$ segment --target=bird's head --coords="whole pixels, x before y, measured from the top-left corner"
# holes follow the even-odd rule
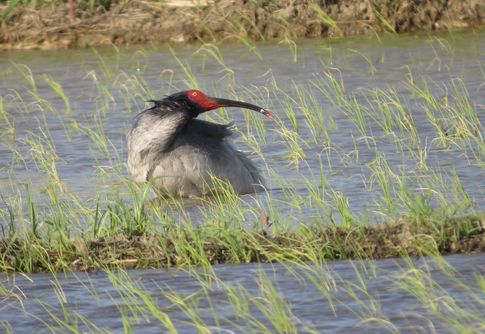
[[[270,119],[275,119],[274,115],[270,112],[258,106],[249,103],[226,99],[211,97],[198,90],[188,90],[173,94],[167,97],[168,100],[179,102],[184,104],[193,117],[196,117],[200,114],[215,109],[223,107],[235,107],[253,110],[265,115]]]

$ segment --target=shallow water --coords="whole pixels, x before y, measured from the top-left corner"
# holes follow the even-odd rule
[[[341,74],[347,91],[358,93],[363,100],[371,87],[394,87],[415,119],[422,145],[427,147],[427,169],[420,169],[416,159],[396,149],[395,142],[388,140],[380,127],[370,121],[368,130],[376,144],[367,147],[355,125],[322,94],[314,96],[326,115],[331,115],[337,125],[329,131],[334,150],[327,151],[325,139],[305,146],[306,159],[297,168],[290,166],[284,156],[290,150],[282,144],[271,122],[265,122],[269,134],[260,147],[266,163],[254,157],[267,176],[269,193],[246,198],[249,203],[271,197],[274,211],[292,221],[320,219],[324,214],[305,199],[308,192],[307,181],[319,183],[321,163],[328,187],[348,198],[351,210],[364,216],[379,208],[379,190],[370,186],[371,171],[365,166],[381,153],[395,173],[406,176],[413,188],[422,189],[434,172],[442,173],[445,181],[438,191],[447,197],[448,178],[454,170],[475,209],[483,208],[485,203],[485,170],[471,153],[454,147],[445,150],[435,142],[436,132],[423,113],[423,103],[411,95],[405,87],[410,68],[416,81],[426,78],[435,97],[451,96],[452,81],[460,77],[481,123],[485,121],[485,76],[484,71],[485,31],[431,37],[415,36],[385,37],[382,41],[362,38],[333,41],[308,40],[297,42],[297,61],[287,44],[257,44],[262,60],[242,46],[221,47],[226,69],[203,52],[193,55],[198,47],[186,47],[176,50],[178,58],[188,63],[204,91],[226,97],[238,97],[270,108],[288,127],[290,122],[278,94],[266,90],[274,79],[282,90],[291,92],[293,85],[303,86],[317,74],[330,70]],[[36,203],[48,205],[45,187],[50,182],[33,157],[35,149],[28,138],[52,138],[58,158],[57,170],[66,190],[88,206],[97,199],[126,194],[125,135],[135,114],[146,107],[143,101],[188,87],[178,63],[166,48],[142,49],[100,50],[98,55],[90,50],[54,52],[25,51],[0,53],[0,88],[3,105],[15,127],[15,139],[8,135],[1,138],[0,161],[2,208],[8,207],[12,198],[25,198],[25,184],[29,184]],[[308,279],[298,279],[282,265],[217,266],[214,271],[222,281],[231,286],[241,285],[252,295],[261,295],[258,279],[262,272],[274,283],[295,316],[294,322],[300,331],[315,329],[320,332],[392,332],[392,325],[402,332],[457,332],[430,310],[434,308],[395,284],[413,269],[402,259],[353,264],[371,268],[364,278],[366,289],[358,291],[356,287],[363,282],[350,261],[332,262],[325,266],[338,285],[330,291],[335,309]],[[62,289],[55,293],[53,276],[48,275],[2,276],[3,284],[11,293],[0,294],[0,320],[8,322],[15,332],[50,332],[49,326],[55,326],[54,314],[77,324],[81,332],[94,328],[81,322],[83,316],[101,328],[117,332],[124,331],[119,309],[126,311],[130,303],[120,297],[106,273],[90,274],[78,273],[58,277]],[[477,307],[476,297],[483,302],[483,292],[476,288],[476,275],[485,275],[485,258],[479,254],[447,257],[456,274],[446,274],[431,260],[418,260],[415,265],[431,275],[434,281],[429,291],[436,292],[434,301],[450,298],[465,309]],[[184,296],[201,290],[201,283],[191,274],[180,270],[129,271],[131,279],[142,284],[161,308],[166,311],[181,332],[195,332],[195,328],[185,322],[187,315],[177,308],[170,308],[166,295],[169,287]],[[248,325],[228,303],[224,288],[213,284],[208,291],[214,310],[209,309],[207,296],[198,300],[196,307],[205,323],[240,332]],[[160,332],[160,325],[151,317],[128,315],[135,332]],[[77,130],[73,123],[95,131],[103,131],[110,141],[105,155],[86,134]],[[67,113],[63,100],[46,84],[44,75],[49,75],[60,83],[70,99],[72,113]],[[18,64],[26,64],[36,79],[37,94],[49,103],[40,104]],[[247,113],[229,109],[228,116],[244,132]],[[141,77],[156,96],[148,96],[133,83]],[[254,305],[249,312],[266,325],[270,322]],[[384,319],[393,325],[374,324],[362,321],[373,317]],[[304,198],[301,202],[288,196],[286,186]],[[307,126],[299,128],[301,137],[310,138]],[[240,139],[236,139],[236,146],[249,150]],[[303,115],[297,108],[297,121],[305,122]],[[454,313],[448,319],[460,321],[460,314]],[[7,128],[5,120],[0,120],[2,132]],[[62,311],[63,304],[72,315],[66,316]],[[215,112],[211,116],[219,120],[222,112]],[[442,306],[437,314],[446,314],[446,307]],[[285,181],[283,185],[276,182],[275,175]],[[213,313],[219,314],[219,324],[214,320]],[[354,289],[358,298],[351,297]]]
[[[454,321],[463,322],[473,329],[473,320],[462,315],[469,311],[479,315],[483,310],[484,292],[478,289],[476,277],[485,274],[485,261],[482,254],[444,257],[446,261],[456,272],[444,270],[442,262],[435,262],[431,259],[414,260],[412,266],[402,259],[355,262],[344,261],[328,262],[324,267],[324,275],[320,276],[321,281],[329,280],[335,283],[327,297],[305,276],[303,269],[279,264],[271,265],[261,265],[215,266],[214,270],[219,280],[233,287],[244,288],[251,298],[265,298],[260,277],[272,283],[291,309],[294,324],[300,332],[362,333],[393,332],[389,327],[404,333],[457,332],[457,328],[452,325]],[[33,275],[28,279],[21,276],[0,276],[5,287],[17,296],[2,297],[0,321],[7,321],[16,332],[29,332],[35,328],[37,333],[47,333],[56,328],[61,332],[62,326],[54,321],[55,316],[74,326],[81,332],[107,330],[121,333],[124,327],[119,313],[125,311],[135,333],[155,333],[164,332],[163,327],[154,317],[141,317],[129,313],[129,306],[143,305],[143,299],[127,300],[122,297],[127,295],[104,273],[91,274],[77,273],[58,276],[59,285],[51,275]],[[159,308],[167,314],[180,332],[185,333],[197,332],[187,315],[166,297],[174,291],[181,296],[193,301],[192,307],[196,310],[205,324],[215,332],[251,332],[256,330],[248,324],[249,319],[240,315],[227,297],[225,285],[220,283],[207,283],[207,294],[203,293],[202,285],[191,273],[175,270],[128,271],[130,279],[141,290],[146,292]],[[418,289],[405,289],[399,284],[404,282],[412,269],[424,276],[418,283],[425,285],[429,300],[421,300],[415,295]],[[251,314],[271,329],[270,320],[254,306],[249,309]],[[441,316],[448,317],[448,322],[433,313],[432,303],[436,303]],[[387,329],[382,322],[366,322],[369,318],[380,319],[391,324]],[[452,310],[446,310],[446,303],[460,307]],[[79,321],[84,317],[90,321],[89,326]],[[119,281],[129,281],[124,275]],[[459,315],[457,309],[467,311]],[[63,309],[69,310],[69,314],[64,313]],[[217,322],[213,315],[218,315]]]
[[[426,150],[426,162],[432,169],[419,169],[417,159],[402,152],[396,144],[399,138],[390,140],[376,122],[368,121],[367,135],[373,138],[368,146],[353,123],[321,93],[314,89],[314,97],[327,117],[331,117],[337,126],[328,128],[331,147],[324,137],[312,140],[303,114],[295,102],[299,136],[307,141],[301,145],[307,157],[296,166],[289,166],[285,156],[293,150],[284,145],[275,123],[266,122],[267,137],[260,147],[266,163],[253,156],[266,175],[271,197],[282,201],[272,203],[281,214],[304,218],[322,215],[309,207],[289,206],[284,187],[293,187],[302,197],[307,194],[307,181],[320,182],[321,167],[327,184],[335,192],[341,192],[349,201],[350,208],[356,213],[371,212],[380,192],[370,182],[372,171],[366,166],[380,154],[389,163],[393,172],[411,179],[410,187],[425,188],[424,182],[433,172],[448,175],[455,171],[467,194],[477,207],[485,205],[485,170],[479,166],[473,154],[456,147],[445,149],[438,144],[436,132],[423,111],[423,101],[411,96],[405,83],[411,72],[415,82],[426,80],[433,95],[439,99],[447,96],[453,105],[452,83],[462,82],[468,92],[470,101],[482,125],[485,118],[485,75],[482,56],[485,52],[485,31],[427,37],[402,36],[385,38],[381,41],[373,39],[347,39],[330,43],[316,40],[301,41],[297,44],[296,59],[286,43],[257,45],[262,60],[242,46],[227,46],[219,49],[225,62],[225,68],[197,47],[184,47],[176,51],[177,57],[189,65],[201,88],[208,93],[245,99],[271,109],[291,129],[280,94],[270,91],[273,79],[282,90],[291,94],[294,85],[307,89],[309,81],[329,70],[342,77],[347,93],[356,93],[362,101],[371,94],[368,89],[392,87],[397,91],[404,106],[413,115],[421,141],[419,145]],[[33,196],[41,204],[46,198],[42,193],[47,180],[32,152],[34,148],[24,141],[29,138],[40,139],[51,138],[58,158],[56,168],[65,189],[83,201],[92,200],[126,192],[126,187],[120,180],[128,176],[124,164],[126,158],[125,137],[134,116],[146,106],[143,101],[186,88],[188,79],[167,49],[150,48],[142,50],[100,50],[99,54],[89,50],[54,52],[23,51],[0,54],[1,87],[4,107],[15,127],[15,142],[3,138],[0,148],[0,172],[4,180],[0,185],[2,195],[25,195],[24,183],[34,184]],[[19,64],[25,64],[34,73],[38,95],[54,107],[52,112],[29,92],[31,85],[20,73],[26,70]],[[78,127],[105,134],[109,141],[105,154]],[[45,81],[45,74],[60,83],[71,104],[71,113],[66,113],[65,103]],[[244,119],[246,113],[236,109],[229,109],[228,116],[242,131],[246,131]],[[134,82],[143,80],[155,96],[137,89]],[[237,146],[246,151],[252,150],[236,139]],[[220,121],[221,111],[208,113]],[[440,191],[447,197],[445,185]],[[20,154],[13,154],[15,148]]]

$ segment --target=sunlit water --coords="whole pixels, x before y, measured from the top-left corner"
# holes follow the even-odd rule
[[[40,170],[26,139],[38,136],[52,138],[58,156],[57,169],[66,191],[74,194],[84,203],[127,191],[123,178],[128,176],[123,165],[126,158],[125,137],[135,114],[146,107],[144,100],[187,88],[186,78],[168,49],[148,48],[142,52],[133,50],[101,50],[99,56],[90,50],[54,52],[25,51],[0,53],[0,88],[4,106],[14,124],[15,138],[3,136],[0,147],[0,192],[5,199],[25,195],[27,183],[38,205],[48,203],[44,189],[49,180]],[[265,91],[273,77],[282,90],[290,92],[293,85],[304,85],[315,75],[330,70],[341,73],[347,92],[366,94],[366,88],[394,86],[405,106],[412,109],[423,145],[427,145],[427,165],[446,176],[455,172],[477,210],[485,205],[485,171],[473,157],[453,148],[445,150],[433,141],[437,134],[426,118],[420,101],[411,96],[405,85],[410,69],[415,79],[426,78],[434,95],[439,98],[449,95],[453,79],[461,78],[481,123],[485,125],[485,77],[484,73],[485,31],[434,37],[411,37],[385,38],[381,41],[359,38],[330,42],[311,40],[298,42],[296,53],[285,43],[257,45],[261,59],[242,46],[221,47],[226,69],[204,53],[194,54],[198,47],[187,47],[176,50],[178,58],[190,64],[200,86],[205,92],[232,97],[227,87],[240,88],[235,96],[244,96],[248,102],[263,103],[288,124],[284,109],[275,95]],[[426,178],[430,171],[416,169],[417,162],[386,141],[382,129],[370,123],[369,132],[376,141],[375,148],[365,145],[356,127],[322,95],[314,95],[323,110],[332,116],[338,126],[329,132],[335,151],[325,151],[325,140],[305,147],[306,158],[296,170],[283,156],[289,151],[279,140],[270,122],[265,122],[269,134],[261,147],[266,163],[254,158],[267,176],[269,193],[278,212],[296,221],[319,218],[321,213],[305,203],[289,205],[284,187],[291,187],[304,196],[308,190],[303,178],[317,182],[322,167],[328,185],[348,198],[351,210],[360,214],[374,210],[379,191],[369,187],[370,171],[366,166],[380,151],[396,173],[410,171],[409,177]],[[256,277],[261,269],[284,296],[298,320],[300,329],[314,328],[321,332],[358,333],[365,329],[374,332],[382,329],[365,326],[360,322],[367,317],[366,295],[358,302],[340,290],[335,291],[335,314],[330,304],[310,283],[298,281],[280,265],[269,266],[246,265],[242,266],[217,266],[216,271],[219,278],[230,285],[240,284],[257,295]],[[369,296],[377,300],[381,308],[379,315],[404,332],[446,332],[450,329],[436,321],[413,295],[393,287],[393,280],[407,269],[403,261],[386,260],[374,262],[377,276],[365,278]],[[0,319],[9,321],[15,332],[49,332],[43,321],[55,325],[47,310],[60,315],[59,297],[54,293],[52,276],[33,275],[30,280],[17,275],[16,279],[3,277],[5,286],[21,293],[20,299],[1,297]],[[69,310],[82,315],[102,328],[119,331],[123,328],[118,307],[124,303],[105,274],[79,274],[59,277]],[[162,308],[169,305],[159,287],[169,286],[184,296],[200,290],[200,284],[184,271],[130,271],[131,278],[142,281]],[[485,275],[485,261],[482,255],[447,257],[464,284],[474,285],[474,274]],[[88,137],[72,127],[73,120],[86,129],[97,131],[96,122],[100,123],[110,141],[108,149],[111,158],[104,157]],[[210,295],[216,312],[223,318],[222,327],[238,331],[234,323],[244,325],[224,300],[219,303],[217,286],[213,286]],[[453,285],[453,279],[435,268],[430,270],[433,279],[458,302],[466,306],[470,296]],[[31,85],[21,74],[18,64],[28,65],[37,80],[37,94],[54,106],[55,111],[49,111],[30,94]],[[330,273],[357,284],[359,279],[349,262],[328,263]],[[130,95],[129,76],[142,78],[157,96]],[[45,82],[45,74],[61,84],[70,101],[72,111],[67,115],[64,102]],[[138,331],[158,333],[160,328],[153,319],[137,320],[132,325]],[[93,82],[93,76],[112,85],[113,100],[105,106],[106,99]],[[207,303],[203,298],[198,310],[206,323],[213,324],[212,311],[204,308]],[[244,112],[230,109],[229,115],[238,127],[244,128]],[[186,317],[182,312],[170,309],[166,312],[176,320]],[[179,323],[177,327],[184,332],[196,331],[189,325]],[[276,175],[286,183],[280,184],[270,175]],[[236,146],[249,150],[239,139]],[[237,84],[231,87],[232,70]],[[301,136],[310,136],[303,126]],[[297,112],[297,120],[304,122],[303,116]],[[257,310],[251,310],[255,316],[262,319]],[[251,101],[248,91],[256,92]],[[93,285],[88,290],[81,282]],[[263,192],[255,200],[266,198]],[[126,85],[125,95],[119,87]]]
[[[321,333],[336,333],[389,332],[382,322],[365,322],[371,318],[381,319],[392,324],[388,329],[393,328],[404,333],[443,333],[454,332],[450,324],[434,316],[428,303],[455,303],[466,312],[471,311],[480,314],[479,304],[474,301],[485,297],[476,290],[472,295],[461,287],[476,289],[476,274],[485,275],[485,263],[481,254],[464,256],[451,256],[445,258],[457,272],[448,272],[429,259],[414,261],[415,270],[425,273],[421,283],[426,285],[427,299],[421,301],[414,295],[415,291],[400,289],[400,284],[406,284],[404,276],[410,269],[404,260],[382,260],[369,262],[355,263],[355,270],[349,261],[329,262],[325,268],[325,273],[318,282],[333,278],[335,285],[327,298],[303,275],[303,270],[295,268],[290,272],[282,264],[264,265],[215,266],[215,273],[220,280],[234,287],[241,286],[254,298],[262,298],[261,287],[261,276],[272,282],[291,309],[297,329],[301,332],[307,332],[311,329]],[[100,329],[123,332],[123,325],[120,314],[124,310],[135,333],[156,333],[165,332],[164,327],[153,317],[144,318],[133,316],[127,311],[130,304],[144,305],[140,298],[136,301],[124,299],[128,293],[116,289],[107,275],[103,273],[92,274],[79,273],[57,276],[61,289],[51,275],[39,274],[27,279],[19,275],[9,279],[3,274],[4,286],[15,293],[15,297],[3,298],[0,308],[0,320],[7,320],[16,332],[29,332],[35,328],[36,333],[48,333],[50,328],[64,328],[53,320],[57,317],[69,324],[76,325],[80,332],[88,332],[96,326]],[[191,320],[183,311],[174,306],[167,296],[175,291],[179,296],[196,299],[194,308],[207,326],[217,333],[220,328],[244,334],[247,322],[230,303],[224,286],[212,282],[206,296],[200,284],[191,274],[176,270],[129,271],[129,275],[136,286],[147,293],[161,311],[166,313],[182,334],[196,332]],[[465,318],[441,305],[438,313],[445,317],[448,311],[450,320],[464,321],[473,328],[470,318]],[[268,318],[253,306],[250,314],[271,328]],[[84,317],[92,323],[87,325],[78,320]],[[219,323],[214,322],[214,312],[219,319]],[[62,310],[68,310],[69,316]]]
[[[485,118],[485,96],[483,55],[485,51],[485,32],[481,32],[435,37],[411,37],[387,38],[383,40],[349,39],[331,43],[313,40],[299,42],[295,51],[283,43],[258,45],[261,60],[244,46],[227,46],[220,49],[226,66],[220,65],[205,52],[197,51],[199,47],[186,47],[176,51],[179,59],[188,64],[202,90],[225,97],[242,98],[269,108],[291,129],[290,122],[276,92],[271,92],[273,79],[282,90],[291,94],[294,86],[309,87],[308,81],[330,70],[342,77],[347,94],[356,93],[362,100],[370,94],[369,88],[396,89],[405,108],[412,111],[421,141],[421,146],[426,149],[426,163],[432,170],[419,169],[417,160],[398,149],[394,140],[390,140],[375,122],[368,121],[367,136],[372,137],[369,147],[355,125],[322,94],[315,90],[314,96],[324,113],[335,120],[336,127],[329,127],[331,150],[324,137],[312,141],[296,96],[295,108],[299,134],[308,144],[301,144],[306,156],[295,168],[285,157],[292,150],[284,145],[272,122],[265,122],[268,134],[261,146],[264,163],[256,156],[252,156],[266,175],[270,197],[283,200],[274,204],[280,212],[301,218],[319,214],[306,207],[289,207],[282,187],[292,187],[301,195],[307,195],[307,180],[319,182],[321,169],[326,178],[327,186],[348,198],[351,209],[358,214],[371,210],[379,192],[370,182],[372,172],[367,165],[379,154],[383,156],[396,174],[419,180],[425,179],[433,172],[446,175],[455,171],[470,198],[481,208],[485,202],[485,170],[478,166],[473,155],[452,147],[446,150],[438,144],[436,131],[426,118],[422,101],[410,95],[406,83],[411,73],[416,82],[427,80],[431,92],[438,100],[447,97],[453,104],[452,82],[463,82],[482,125]],[[89,50],[53,52],[13,52],[0,54],[1,87],[4,106],[13,121],[15,129],[15,143],[4,138],[0,150],[0,171],[4,180],[0,185],[1,194],[25,194],[24,184],[29,183],[39,187],[32,191],[40,205],[47,198],[41,194],[47,182],[45,175],[39,171],[38,162],[32,158],[32,148],[24,139],[38,136],[51,138],[59,158],[56,167],[65,190],[76,195],[81,201],[94,200],[127,191],[120,179],[128,176],[124,163],[126,159],[126,135],[136,114],[147,106],[143,101],[187,88],[190,84],[177,62],[167,49],[147,49],[142,51],[128,50],[101,50],[98,55]],[[31,86],[14,64],[26,64],[34,74],[38,96],[52,104],[56,112],[50,111],[29,93]],[[100,133],[100,127],[110,141],[107,148],[109,158],[85,135],[86,128]],[[67,114],[64,102],[45,81],[45,74],[60,83],[71,104],[71,114]],[[244,111],[230,108],[229,119],[245,132]],[[154,96],[131,90],[133,79],[144,80]],[[107,90],[113,96],[108,105],[102,89]],[[251,150],[236,138],[236,145],[247,152]],[[409,186],[419,188],[423,183],[411,181]],[[103,87],[99,90],[92,78],[97,78]],[[222,112],[213,110],[209,116],[218,117]],[[73,126],[74,122],[83,129],[84,133]],[[14,147],[20,154],[12,154]],[[247,90],[255,95],[248,97]]]

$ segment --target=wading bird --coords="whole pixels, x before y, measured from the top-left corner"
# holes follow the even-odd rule
[[[263,188],[263,179],[253,162],[243,153],[235,149],[227,139],[233,133],[229,128],[230,124],[222,125],[195,119],[199,114],[222,107],[236,107],[250,109],[265,115],[270,119],[274,119],[274,115],[262,108],[248,103],[218,98],[210,97],[197,90],[188,90],[171,95],[161,100],[150,100],[155,106],[140,113],[136,118],[133,126],[127,138],[128,146],[128,167],[136,183],[151,182],[155,188],[163,194],[184,197],[198,197],[219,190],[214,178],[230,183],[236,193],[242,194],[255,192]]]

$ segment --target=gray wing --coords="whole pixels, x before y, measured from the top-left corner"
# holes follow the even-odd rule
[[[151,171],[149,176],[154,178],[156,186],[163,191],[171,193],[177,193],[182,196],[199,196],[214,191],[218,186],[214,182],[214,176],[231,184],[237,193],[245,193],[254,192],[258,186],[262,185],[263,181],[255,165],[245,154],[235,149],[227,138],[233,134],[230,128],[232,124],[221,125],[205,121],[192,119],[176,137],[172,144],[163,157]]]

